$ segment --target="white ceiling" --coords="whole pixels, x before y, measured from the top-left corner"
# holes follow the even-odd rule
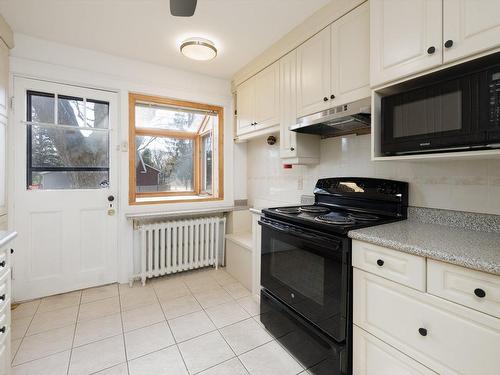
[[[198,7],[193,18],[177,18],[170,15],[169,0],[0,0],[0,12],[15,32],[21,33],[82,48],[91,49],[116,55],[183,69],[218,77],[228,78],[318,9],[327,4],[331,0],[198,0]],[[194,36],[204,37],[213,41],[219,50],[219,54],[216,59],[209,62],[195,62],[186,58],[179,53],[178,47],[183,39]]]

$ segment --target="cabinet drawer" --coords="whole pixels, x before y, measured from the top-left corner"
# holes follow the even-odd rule
[[[464,268],[458,266],[428,259],[428,272],[427,276],[428,284],[428,293],[441,297],[446,299],[472,308],[500,318],[500,276],[498,276]]]
[[[360,270],[354,269],[353,278],[354,295],[353,320],[355,324],[419,362],[440,374],[469,375],[497,375],[500,367],[500,320],[493,317],[424,293],[406,287]]]
[[[352,266],[380,276],[404,285],[423,291],[426,289],[426,265],[425,258],[409,254],[375,245],[360,241],[353,241],[352,248]]]
[[[436,375],[437,374],[399,351],[358,327],[354,324],[353,329],[353,375]]]

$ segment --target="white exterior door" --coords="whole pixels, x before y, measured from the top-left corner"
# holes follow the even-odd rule
[[[117,221],[115,211],[117,185],[116,167],[117,109],[117,94],[109,92],[15,77],[14,82],[15,99],[13,129],[14,159],[12,169],[14,176],[14,193],[13,226],[19,234],[16,245],[13,292],[16,300],[25,300],[113,282],[117,281]]]
[[[444,50],[444,63],[448,62],[493,48],[500,46],[500,1],[496,0],[444,0],[444,6],[443,43],[447,42],[452,45]]]

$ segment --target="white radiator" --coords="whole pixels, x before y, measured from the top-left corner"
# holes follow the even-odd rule
[[[138,230],[140,238],[140,271],[133,279],[140,278],[144,286],[147,278],[155,277],[208,266],[218,267],[220,252],[224,256],[224,239],[226,217],[207,217],[203,218],[170,221],[138,225]]]

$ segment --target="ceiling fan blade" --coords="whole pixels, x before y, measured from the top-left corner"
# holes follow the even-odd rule
[[[170,9],[171,13],[173,16],[182,17],[189,17],[193,16],[196,8],[197,2],[197,0],[170,0]]]

